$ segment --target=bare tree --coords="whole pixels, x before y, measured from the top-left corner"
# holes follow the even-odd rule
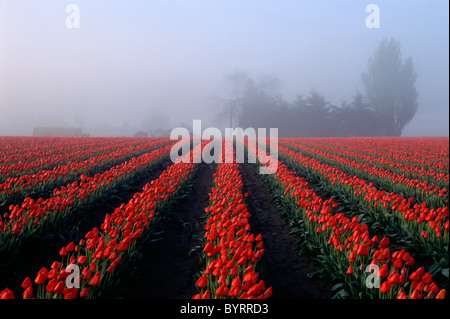
[[[233,123],[237,123],[238,119],[239,119],[242,105],[242,101],[246,87],[247,83],[250,79],[246,73],[242,72],[236,72],[225,75],[225,82],[229,88],[228,97],[226,98],[215,98],[220,104],[219,111],[216,115],[216,121],[225,121],[229,123],[229,127],[233,129]]]

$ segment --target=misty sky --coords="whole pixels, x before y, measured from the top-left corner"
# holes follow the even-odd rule
[[[418,75],[416,86],[419,93],[419,109],[416,116],[402,133],[407,136],[449,134],[449,4],[447,0],[409,1],[349,0],[195,0],[126,1],[86,0],[0,0],[0,135],[31,135],[34,126],[80,126],[92,135],[121,135],[132,134],[150,122],[165,123],[164,117],[170,120],[169,125],[177,126],[183,121],[192,125],[192,119],[202,119],[204,125],[216,125],[211,119],[219,105],[216,97],[226,98],[229,91],[224,79],[226,74],[241,71],[256,79],[261,76],[274,75],[280,80],[279,94],[289,102],[313,89],[324,95],[328,101],[340,106],[342,100],[350,100],[356,90],[364,91],[360,74],[366,70],[367,60],[384,37],[395,37],[400,41],[403,59],[411,55]],[[372,2],[380,7],[380,29],[368,29],[365,24],[367,14],[364,9]],[[80,8],[80,28],[70,29],[66,27],[66,6],[72,3]]]

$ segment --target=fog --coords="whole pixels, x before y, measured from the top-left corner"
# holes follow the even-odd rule
[[[224,102],[232,96],[226,76],[240,71],[257,82],[264,78],[274,78],[278,84],[272,93],[291,103],[299,95],[306,96],[311,90],[315,90],[338,107],[344,100],[350,100],[356,91],[364,92],[361,74],[367,70],[367,62],[382,39],[394,36],[401,44],[402,59],[411,56],[417,74],[418,110],[414,118],[404,127],[403,136],[449,136],[449,5],[447,0],[411,1],[309,0],[305,1],[231,0],[126,1],[86,0],[63,1],[59,0],[0,0],[0,135],[31,135],[34,126],[79,126],[92,136],[131,136],[140,130],[171,128],[200,119],[203,126],[227,127],[226,123],[216,121]],[[371,3],[379,5],[380,28],[368,28],[366,6]],[[71,2],[79,8],[79,28],[69,28],[66,21],[71,12],[65,12]]]

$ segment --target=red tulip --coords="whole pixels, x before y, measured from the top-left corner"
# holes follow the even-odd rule
[[[87,280],[90,279],[91,275],[90,269],[88,267],[84,267],[86,268],[83,268],[82,273],[82,278],[83,280]]]
[[[56,261],[52,263],[51,268],[51,269],[60,268],[61,264],[61,262],[57,261]]]
[[[423,282],[419,282],[415,287],[415,288],[418,292],[422,292],[424,289],[424,284]]]
[[[243,291],[248,291],[250,288],[252,284],[250,282],[246,282],[242,285],[241,286],[240,290]]]
[[[382,283],[380,287],[381,292],[385,294],[389,292],[390,292],[391,288],[391,285],[389,281],[386,281]]]
[[[408,262],[411,258],[410,254],[407,252],[402,256],[402,259],[403,261]]]
[[[241,280],[239,276],[237,276],[237,277],[233,279],[231,283],[232,287],[238,287],[238,288],[240,287],[242,283],[241,284]]]
[[[56,268],[52,268],[48,273],[48,279],[53,279],[57,278],[58,274],[58,269]]]
[[[384,249],[381,254],[380,259],[381,260],[384,262],[388,261],[390,258],[390,251],[388,247]]]
[[[411,299],[422,299],[422,296],[415,288],[413,292],[411,295]]]
[[[402,291],[398,294],[397,299],[408,299],[408,297],[404,291]]]
[[[233,297],[237,297],[238,296],[240,291],[239,286],[231,286],[233,287],[229,290],[228,295]]]
[[[379,243],[380,244],[378,244],[380,248],[386,248],[389,244],[390,242],[388,238],[384,237],[383,238]]]
[[[45,288],[48,293],[54,293],[55,291],[56,284],[59,282],[55,279],[51,279],[47,284]]]
[[[208,279],[207,275],[203,275],[197,280],[196,285],[200,288],[205,288],[207,285]]]
[[[393,264],[394,267],[398,269],[401,269],[403,267],[403,263],[400,259],[396,259]]]
[[[245,274],[252,272],[253,272],[254,268],[254,265],[252,264],[247,267],[246,268],[244,271],[244,275]]]
[[[437,294],[435,298],[438,299],[445,299],[446,297],[446,291],[447,290],[444,289],[440,290],[438,294]]]
[[[64,292],[65,288],[65,281],[59,281],[56,285],[54,289],[54,293],[61,294]]]
[[[254,285],[249,289],[247,293],[250,295],[255,296],[259,294],[261,290],[259,284],[256,284]]]
[[[369,252],[366,246],[364,245],[360,245],[360,247],[358,249],[357,254],[363,256],[368,256]]]
[[[99,271],[97,271],[95,275],[90,279],[89,284],[89,285],[94,286],[98,286],[100,282],[101,278],[101,272]]]
[[[428,284],[432,282],[431,281],[433,276],[429,273],[428,272],[424,274],[423,273],[421,280],[424,284]]]
[[[392,284],[399,284],[401,282],[400,277],[400,275],[395,271],[388,276],[388,281]]]
[[[67,252],[66,247],[65,247],[61,248],[61,249],[59,253],[60,256],[66,256],[67,254]]]
[[[79,256],[77,259],[78,264],[82,265],[83,264],[87,261],[87,256],[81,255],[83,256]]]
[[[216,296],[227,296],[228,294],[228,290],[227,286],[223,285],[221,285],[217,290],[215,293]]]
[[[87,298],[89,294],[88,288],[86,287],[84,287],[81,292],[80,295],[81,298]]]
[[[39,273],[35,279],[35,283],[39,285],[39,284],[43,284],[47,279],[47,276],[41,273]]]
[[[33,288],[32,286],[28,286],[22,295],[23,297],[23,299],[32,299],[33,295]]]
[[[206,290],[202,296],[202,299],[210,299],[210,291],[208,290]]]
[[[387,264],[382,264],[384,265],[379,268],[377,273],[378,277],[382,278],[386,278],[388,275],[389,270],[388,269]]]
[[[267,299],[271,297],[272,295],[272,287],[270,287],[267,289],[266,290],[263,295],[264,295],[264,298]]]
[[[31,281],[29,277],[26,277],[24,281],[22,282],[21,287],[25,289],[31,286],[32,286],[32,285]]]
[[[63,290],[64,298],[65,299],[75,299],[78,295],[78,288],[67,288]]]
[[[0,299],[15,299],[14,294],[10,289],[6,288],[0,293]]]
[[[415,281],[419,281],[421,278],[424,271],[424,267],[422,267],[420,268],[414,272],[410,274],[409,279],[410,280]]]
[[[212,252],[214,248],[213,244],[210,242],[209,242],[204,246],[206,247],[202,250],[206,253]]]
[[[66,247],[66,251],[69,252],[70,252],[74,251],[75,247],[75,244],[72,242],[70,242]]]
[[[247,257],[246,256],[242,256],[238,261],[238,263],[237,261],[238,265],[242,266],[246,264],[247,260]]]
[[[439,289],[436,283],[434,282],[432,282],[429,286],[428,290],[434,295],[438,294],[439,290]]]
[[[350,254],[348,261],[351,263],[355,262],[356,260],[356,253],[353,251],[351,251]]]
[[[217,283],[222,284],[220,285],[225,285],[226,283],[226,276],[223,274],[222,273],[217,281]],[[227,268],[222,268],[225,269]]]

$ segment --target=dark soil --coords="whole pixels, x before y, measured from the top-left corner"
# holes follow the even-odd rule
[[[310,273],[316,272],[320,270],[319,266],[309,257],[304,255],[300,256],[297,248],[299,243],[295,237],[289,234],[290,230],[280,212],[272,199],[270,192],[265,186],[255,170],[253,164],[244,163],[239,165],[243,181],[243,193],[248,192],[249,196],[245,199],[248,210],[251,214],[249,221],[254,235],[261,234],[264,242],[265,254],[261,257],[262,270],[259,277],[264,280],[266,287],[272,286],[273,293],[272,299],[327,299],[331,297],[330,292],[331,286],[322,280],[306,277]]]
[[[190,254],[191,249],[200,244],[194,236],[205,232],[200,224],[205,209],[209,204],[209,191],[213,184],[213,175],[216,166],[202,163],[199,167],[191,188],[187,196],[181,200],[174,206],[170,208],[171,216],[161,226],[164,232],[160,240],[152,242],[141,250],[142,258],[133,270],[133,273],[125,274],[123,281],[108,298],[147,299],[190,299],[196,294],[195,281],[194,275],[201,271],[197,254]]]

